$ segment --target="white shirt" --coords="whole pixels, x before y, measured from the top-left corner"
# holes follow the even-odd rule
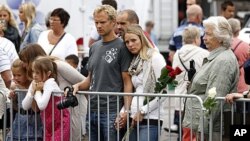
[[[158,104],[159,99],[157,98],[156,98],[148,103],[149,104],[143,105],[143,104],[145,97],[146,96],[134,96],[132,100],[131,107],[131,117],[133,118],[137,111],[143,110],[144,111],[149,114],[144,116],[144,119],[147,119],[149,116],[149,119],[158,119],[158,112],[160,112],[161,117],[163,117],[162,113],[164,113],[162,108],[160,108],[164,106],[157,107],[159,106]],[[161,73],[161,69],[166,66],[166,64],[165,60],[161,54],[157,52],[158,53],[153,53],[153,55],[151,59],[152,63],[151,62],[152,66],[155,76],[156,80],[160,77]],[[143,93],[143,71],[141,71],[139,75],[133,75],[132,78],[132,83],[136,90],[135,93]],[[160,106],[162,103],[165,99],[163,96],[160,101]],[[138,99],[139,97],[139,101]]]
[[[46,109],[47,106],[51,97],[53,91],[54,92],[59,92],[61,91],[58,85],[55,81],[54,78],[50,78],[44,82],[43,93],[40,91],[36,91],[34,97],[31,92],[33,91],[32,84],[32,82],[25,97],[23,101],[22,102],[23,109],[28,110],[30,107],[31,109],[33,98],[34,98],[37,103],[37,107],[38,106],[40,110],[42,110]],[[62,96],[59,94],[55,93],[54,96]]]
[[[63,60],[69,55],[73,54],[77,56],[78,56],[78,50],[75,38],[70,34],[66,32],[64,36],[56,46],[53,51],[52,50],[51,56],[54,56],[59,58]],[[54,46],[55,45],[50,44],[48,39],[48,35],[51,30],[46,30],[48,31],[43,31],[40,35],[38,40],[38,44],[43,48],[47,55],[50,53]]]
[[[19,58],[15,48],[15,45],[9,40],[3,37],[0,37],[0,73],[4,71],[12,69],[11,68],[11,66],[14,61]]]

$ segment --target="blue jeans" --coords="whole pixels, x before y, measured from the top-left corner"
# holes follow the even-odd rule
[[[139,141],[158,141],[158,126],[156,125],[149,125],[149,133],[148,132],[148,126],[146,125],[140,125],[139,128]],[[129,141],[137,141],[137,135],[138,137],[137,131],[137,127],[135,127],[132,132],[131,132],[129,137]],[[148,135],[149,135],[149,139],[148,140]]]
[[[109,115],[109,119],[107,113],[100,113],[100,125],[98,125],[98,112],[91,112],[90,115],[90,119],[87,120],[90,120],[90,135],[91,141],[98,141],[98,136],[100,136],[100,141],[117,141],[117,132],[114,126],[114,124],[116,117],[116,112],[110,112]],[[100,135],[98,135],[98,129],[100,129]],[[108,126],[108,122],[109,120],[109,125]],[[108,128],[109,130],[109,135],[108,132]]]

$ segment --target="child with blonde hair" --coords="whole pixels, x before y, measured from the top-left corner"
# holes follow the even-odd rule
[[[12,99],[13,107],[16,112],[11,131],[8,133],[7,137],[7,141],[11,140],[13,137],[13,141],[27,141],[25,140],[33,141],[37,140],[38,141],[42,141],[43,139],[43,131],[42,124],[40,116],[39,116],[35,114],[39,114],[39,112],[36,112],[31,109],[24,110],[22,107],[21,103],[25,96],[26,92],[25,91],[21,91],[18,89],[28,89],[29,86],[31,82],[26,75],[26,70],[23,66],[23,64],[21,60],[20,59],[16,59],[13,63],[11,69],[13,76],[13,82],[11,88],[12,89],[9,94],[9,98]],[[28,125],[28,130],[27,128]]]
[[[53,140],[58,141],[60,140],[69,141],[70,135],[70,114],[68,109],[64,109],[60,110],[57,108],[56,103],[60,101],[62,97],[61,93],[57,93],[61,91],[56,81],[57,75],[57,67],[56,63],[51,60],[50,58],[46,57],[37,57],[32,64],[32,74],[33,80],[28,90],[28,92],[25,98],[22,103],[24,109],[28,109],[30,108],[32,104],[32,100],[34,99],[37,103],[38,108],[41,110],[41,117],[43,121],[44,125],[44,129],[45,135],[44,139],[45,141],[49,141]]]

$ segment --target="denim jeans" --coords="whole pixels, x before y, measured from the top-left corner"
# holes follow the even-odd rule
[[[158,141],[158,126],[156,125],[149,125],[149,133],[148,132],[148,125],[140,125],[139,128],[139,135],[137,133],[137,127],[134,128],[132,132],[131,132],[129,137],[129,141],[137,141],[137,136],[139,136],[139,140],[140,141]],[[148,140],[148,135],[149,135],[149,139]]]
[[[90,120],[90,125],[87,126],[90,126],[90,137],[89,137],[91,141],[98,141],[98,136],[100,136],[100,141],[117,141],[117,132],[114,126],[114,124],[116,117],[116,112],[110,112],[109,115],[109,119],[108,118],[108,114],[106,113],[100,113],[100,125],[98,125],[98,112],[91,112],[90,115],[90,119],[87,120]],[[100,135],[98,135],[98,129],[100,129]],[[108,126],[108,122],[109,120],[109,125]],[[109,130],[109,135],[108,132],[108,128]],[[88,119],[88,116],[87,117]]]

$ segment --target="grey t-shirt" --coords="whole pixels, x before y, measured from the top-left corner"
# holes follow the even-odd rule
[[[121,38],[117,38],[113,40],[108,42],[104,42],[101,40],[98,41],[91,46],[89,56],[90,54],[88,65],[88,69],[91,74],[91,78],[90,91],[103,92],[123,92],[124,87],[123,86],[122,72],[127,72],[130,65],[131,59],[132,61],[132,56],[128,50],[125,46]],[[109,96],[109,110],[113,112],[116,112],[117,108],[117,97],[115,96]],[[100,108],[101,112],[107,112],[107,100],[108,102],[107,96],[101,96],[99,97],[100,103]],[[97,95],[92,95],[90,98],[90,104],[91,110],[98,110]],[[123,98],[119,97],[120,102],[119,107],[123,106],[123,101],[122,103]]]

